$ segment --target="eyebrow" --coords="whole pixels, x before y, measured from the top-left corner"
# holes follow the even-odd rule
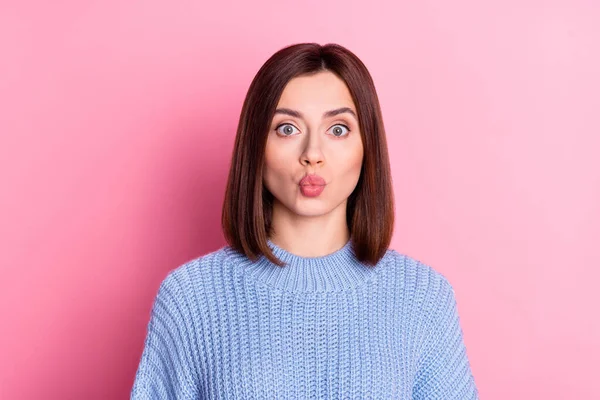
[[[344,113],[348,113],[354,116],[355,119],[357,119],[357,115],[353,110],[348,107],[342,107],[333,110],[327,111],[323,114],[323,118],[332,117]],[[286,108],[279,108],[275,110],[275,114],[282,114],[292,116],[298,118],[304,119],[303,114],[298,111]]]

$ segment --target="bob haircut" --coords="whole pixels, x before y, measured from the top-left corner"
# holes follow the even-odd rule
[[[354,190],[348,198],[346,217],[355,256],[361,262],[373,267],[384,255],[390,245],[394,222],[394,198],[387,144],[378,97],[372,78],[366,67],[359,58],[347,49],[337,44],[298,43],[281,49],[271,56],[259,70],[251,83],[243,104],[236,135],[222,212],[222,227],[225,237],[231,248],[245,255],[253,261],[262,255],[282,268],[285,264],[275,256],[268,245],[267,240],[270,236],[274,196],[263,186],[263,171],[267,137],[278,102],[286,85],[292,78],[302,75],[310,75],[323,71],[333,72],[345,82],[356,107],[364,154],[360,177]]]

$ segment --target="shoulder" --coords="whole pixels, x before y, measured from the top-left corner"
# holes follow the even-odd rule
[[[393,249],[388,249],[388,256],[393,260],[394,278],[397,283],[405,295],[405,299],[410,299],[415,307],[419,308],[426,313],[442,306],[452,306],[452,302],[456,300],[453,286],[447,276],[431,265],[418,258],[413,257]]]
[[[420,286],[427,286],[444,287],[444,289],[453,291],[453,288],[447,276],[435,267],[419,259],[393,249],[388,249],[388,257],[394,260],[395,268],[405,280],[409,280]]]
[[[204,292],[211,287],[214,280],[226,275],[224,271],[244,261],[244,257],[238,253],[233,251],[229,246],[221,246],[221,247],[207,253],[197,256],[182,263],[168,271],[160,286],[160,291],[177,291],[181,294],[186,295],[190,295],[194,294],[198,297],[198,292]]]
[[[224,246],[220,248],[185,261],[167,271],[166,275],[161,282],[158,291],[158,296],[168,293],[177,294],[183,297],[191,294],[194,290],[199,288],[205,279],[204,275],[217,263],[221,263],[228,255]]]

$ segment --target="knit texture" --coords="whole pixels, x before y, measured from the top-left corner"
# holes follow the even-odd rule
[[[286,266],[278,267],[263,256],[254,262],[227,246],[190,261],[170,271],[159,287],[151,311],[143,350],[131,392],[132,399],[479,399],[466,351],[453,288],[443,275],[422,262],[390,249],[374,268],[363,264],[355,258],[351,240],[338,251],[322,257],[299,257],[279,247],[269,240],[269,245]]]

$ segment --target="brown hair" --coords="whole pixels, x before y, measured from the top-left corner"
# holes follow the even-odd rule
[[[371,75],[360,59],[347,49],[337,44],[300,43],[283,48],[271,56],[260,69],[251,83],[242,107],[233,150],[222,213],[222,226],[225,238],[231,247],[255,261],[262,254],[275,264],[284,267],[284,263],[274,256],[267,242],[271,226],[273,195],[263,186],[263,169],[267,136],[275,110],[285,86],[293,78],[300,75],[310,75],[324,70],[333,72],[345,82],[356,106],[364,153],[361,174],[356,187],[348,199],[346,217],[355,254],[358,260],[371,266],[375,265],[384,255],[390,244],[394,223],[394,199],[387,145],[379,102]]]

